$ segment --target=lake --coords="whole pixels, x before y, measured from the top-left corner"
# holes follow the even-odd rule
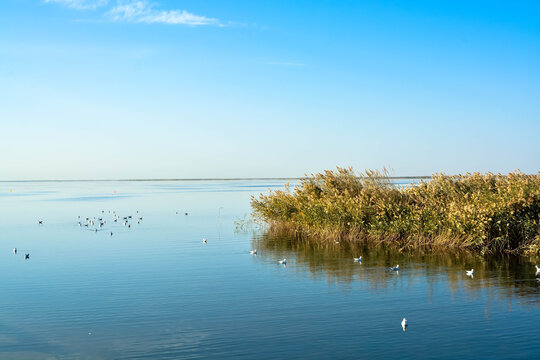
[[[249,196],[283,187],[285,181],[276,180],[239,181],[0,182],[0,359],[328,359],[387,358],[440,359],[533,359],[540,353],[540,282],[536,278],[534,264],[530,259],[505,256],[484,257],[468,253],[406,253],[391,249],[339,244],[323,247],[282,236],[271,236],[258,227],[238,228],[234,223],[250,214]],[[400,324],[405,316],[409,323],[405,332]],[[475,268],[473,279],[465,274],[465,270]],[[362,255],[362,263],[355,263],[352,258]],[[388,269],[399,263],[399,273]],[[85,226],[87,217],[95,223]],[[277,262],[286,257],[286,266]],[[250,255],[251,249],[257,249],[257,255]],[[106,223],[99,228],[99,217]]]

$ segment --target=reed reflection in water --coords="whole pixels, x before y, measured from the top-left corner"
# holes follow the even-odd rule
[[[484,256],[464,250],[439,250],[427,249],[401,250],[383,243],[377,244],[344,241],[338,242],[319,242],[315,240],[303,239],[284,233],[267,232],[255,234],[252,239],[252,247],[259,249],[258,254],[261,258],[276,259],[282,258],[295,259],[288,264],[294,264],[294,271],[299,274],[308,274],[313,278],[325,278],[328,283],[335,283],[348,288],[355,282],[366,283],[368,289],[375,291],[401,284],[410,287],[425,283],[428,291],[426,295],[431,296],[437,287],[447,287],[450,296],[459,291],[464,291],[469,297],[485,296],[488,301],[486,305],[493,302],[517,300],[517,304],[536,307],[540,307],[540,287],[535,276],[535,267],[527,258],[510,255],[498,255]],[[474,268],[474,277],[466,276],[466,270]],[[399,271],[392,271],[391,267],[399,264]],[[362,255],[361,263],[353,260]]]

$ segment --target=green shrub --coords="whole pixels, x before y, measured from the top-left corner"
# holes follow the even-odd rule
[[[516,171],[507,175],[478,173],[450,176],[442,174],[434,174],[430,180],[404,187],[393,184],[386,171],[369,171],[356,175],[352,169],[337,168],[337,171],[328,171],[303,178],[294,189],[272,191],[267,195],[262,194],[257,198],[253,197],[251,203],[255,216],[275,227],[288,227],[300,233],[325,239],[345,238],[367,240],[394,241],[409,244],[472,248],[483,252],[504,251],[516,251],[537,253],[540,246],[540,175],[527,175]]]

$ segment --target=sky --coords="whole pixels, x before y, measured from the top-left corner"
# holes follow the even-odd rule
[[[416,1],[254,0],[1,0],[0,11],[0,180],[267,177],[294,177],[350,165],[356,170],[387,168],[395,176],[485,172],[505,173],[519,169],[526,173],[538,173],[540,166],[540,1],[420,0]]]

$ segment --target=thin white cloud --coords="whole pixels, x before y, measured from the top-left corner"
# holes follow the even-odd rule
[[[154,8],[154,4],[146,0],[117,0],[103,15],[111,21],[155,24],[153,23],[174,24],[193,26],[213,25],[221,27],[231,25],[232,23],[224,25],[217,19],[194,14],[184,10],[159,10]],[[98,8],[109,4],[109,0],[42,0],[46,3],[54,3],[77,10],[94,10]]]
[[[303,67],[308,65],[303,63],[287,62],[266,62],[265,65],[269,65],[284,66],[288,66]]]
[[[116,6],[109,11],[108,14],[114,21],[122,21],[140,23],[146,23],[150,24],[154,23],[173,24],[179,24],[192,26],[211,25],[223,26],[218,19],[193,14],[183,10],[155,10],[151,4],[144,0],[139,1],[119,2]]]
[[[44,0],[45,3],[55,3],[71,8],[79,10],[93,10],[99,7],[104,6],[108,4],[108,0]]]

